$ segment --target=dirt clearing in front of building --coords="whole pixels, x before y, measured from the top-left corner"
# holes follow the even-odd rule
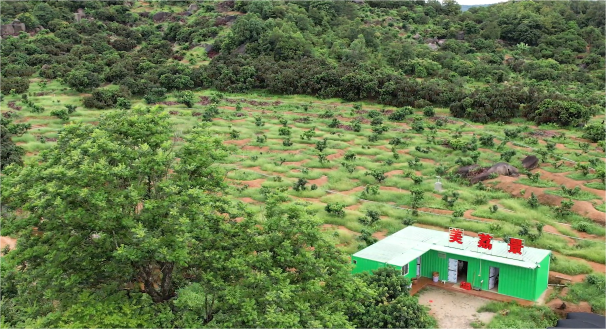
[[[491,321],[495,314],[488,312],[477,313],[477,310],[482,306],[489,303],[490,300],[462,293],[454,292],[429,286],[422,289],[418,294],[420,304],[431,307],[430,314],[438,321],[438,327],[442,329],[470,329],[474,327],[470,326],[472,322],[478,323],[482,322],[486,324]]]

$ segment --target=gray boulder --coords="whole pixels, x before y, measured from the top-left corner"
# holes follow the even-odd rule
[[[461,167],[457,170],[457,174],[461,176],[462,177],[466,177],[472,172],[480,168],[480,166],[475,164],[473,165],[465,166]]]
[[[190,4],[190,5],[187,10],[187,11],[191,13],[195,12],[199,9],[197,5],[195,4]]]
[[[531,155],[526,157],[522,160],[522,163],[523,167],[527,170],[531,170],[539,166],[539,160],[536,156],[532,155]]]
[[[473,184],[489,179],[491,174],[496,173],[500,175],[515,177],[519,177],[519,173],[518,169],[510,165],[511,164],[501,162],[494,165],[487,170],[478,175],[471,178],[470,181]]]
[[[169,17],[170,17],[171,14],[168,12],[159,12],[153,15],[153,19],[155,22],[159,22],[163,21]]]

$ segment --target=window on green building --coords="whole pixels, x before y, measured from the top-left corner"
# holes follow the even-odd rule
[[[407,275],[409,272],[409,265],[407,264],[403,266],[402,269],[402,275]]]

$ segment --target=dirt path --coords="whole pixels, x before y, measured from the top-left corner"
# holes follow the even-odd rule
[[[596,189],[591,188],[584,186],[582,181],[579,181],[566,177],[569,173],[553,173],[540,169],[536,169],[532,172],[539,172],[541,176],[541,179],[550,180],[554,182],[559,185],[563,185],[569,188],[573,188],[579,186],[580,189],[594,194],[606,201],[606,192],[602,190]]]
[[[429,314],[436,318],[439,328],[468,329],[473,328],[470,323],[481,321],[487,324],[496,314],[487,312],[478,313],[477,309],[489,303],[490,300],[462,293],[431,287],[426,287],[418,294],[419,298],[419,303],[430,308]]]

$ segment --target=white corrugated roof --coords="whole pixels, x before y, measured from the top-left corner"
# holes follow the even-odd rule
[[[491,251],[476,247],[480,239],[463,235],[463,244],[449,243],[449,232],[439,231],[409,226],[354,254],[353,256],[400,266],[410,262],[429,250],[434,250],[458,255],[465,256],[521,267],[534,269],[551,251],[524,246],[522,255],[515,255],[508,252],[509,247],[505,242],[493,240]]]

